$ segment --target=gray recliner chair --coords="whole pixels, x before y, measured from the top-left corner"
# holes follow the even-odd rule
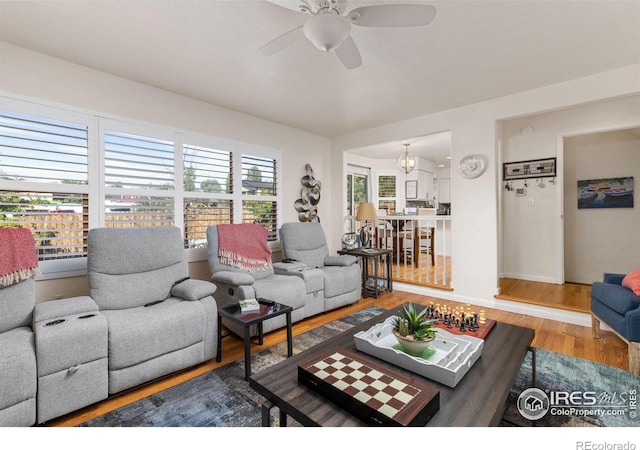
[[[322,272],[324,306],[323,310],[327,311],[356,302],[361,296],[361,280],[360,269],[357,263],[357,258],[350,255],[329,255],[328,248],[324,232],[319,222],[301,222],[299,223],[284,223],[279,231],[284,258],[294,260],[310,268],[318,269]]]
[[[6,287],[0,287],[0,426],[16,427],[34,425],[36,420],[37,367],[34,340],[34,334],[31,327],[33,311],[35,304],[35,279],[28,279]]]
[[[219,257],[219,242],[218,227],[214,225],[207,228],[208,263],[212,274],[211,280],[218,286],[214,296],[220,308],[238,304],[238,301],[253,298],[270,300],[293,307],[291,315],[292,323],[305,318],[305,305],[309,302],[320,302],[312,292],[308,293],[304,282],[301,278],[275,274],[271,262],[264,270],[250,271],[222,263]],[[286,326],[286,317],[282,315],[268,320],[263,323],[263,333]],[[243,328],[232,322],[223,321],[225,327],[242,337]],[[256,331],[254,326],[250,333],[255,336]]]
[[[217,306],[213,296],[217,286],[207,281],[189,279],[188,265],[181,232],[177,227],[145,227],[141,228],[104,228],[90,229],[88,237],[88,271],[91,296],[106,319],[108,326],[108,376],[109,394],[113,394],[157,378],[198,364],[214,357],[217,346]]]

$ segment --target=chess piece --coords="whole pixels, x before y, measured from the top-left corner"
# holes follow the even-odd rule
[[[480,310],[479,321],[480,324],[484,324],[486,323],[486,319],[485,310],[483,309],[484,310]]]

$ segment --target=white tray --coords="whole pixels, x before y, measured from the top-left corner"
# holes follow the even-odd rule
[[[484,340],[472,336],[456,335],[439,328],[431,347],[437,351],[427,359],[410,355],[393,347],[398,345],[397,338],[392,334],[393,324],[393,316],[383,322],[375,325],[368,330],[359,332],[354,335],[355,343],[358,350],[369,354],[395,365],[406,369],[450,387],[455,387],[481,355],[484,344]]]

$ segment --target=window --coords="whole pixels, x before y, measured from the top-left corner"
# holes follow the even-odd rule
[[[188,248],[205,248],[207,243],[206,238],[206,230],[208,226],[213,225],[233,223],[233,200],[214,200],[206,198],[201,198],[185,197],[184,215],[185,245]]]
[[[223,193],[228,194],[233,193],[232,164],[232,151],[218,150],[210,148],[186,144],[183,146],[184,184],[184,190],[190,192],[203,192],[217,194]]]
[[[104,134],[104,155],[106,193],[105,198],[105,226],[112,227],[169,226],[174,225],[174,205],[175,175],[174,142],[154,138],[108,130]],[[168,195],[159,195],[157,191],[166,191]]]
[[[88,227],[88,194],[82,194],[30,192],[26,191],[18,192],[0,191],[0,227],[22,227],[29,228],[34,234],[39,261],[46,261],[86,256],[87,245],[86,238]]]
[[[183,212],[183,216],[185,235],[185,247],[190,248],[206,248],[206,228],[211,225],[234,223],[233,210],[234,202],[230,195],[233,191],[233,151],[215,149],[207,147],[184,144],[183,149],[183,182],[185,194]]]
[[[368,176],[360,174],[351,173],[347,175],[347,215],[355,215],[356,206],[360,203],[367,202],[369,197],[368,192]]]
[[[87,168],[88,162],[88,143],[87,126],[4,111],[0,111],[0,136],[2,148],[2,177],[6,179],[57,184],[87,184],[88,176]]]
[[[166,190],[174,188],[174,143],[158,139],[106,130],[105,135],[105,186],[110,187],[117,187],[131,189],[162,189]]]
[[[276,241],[280,215],[280,151],[224,140],[211,136],[193,134],[165,127],[132,123],[0,97],[0,227],[23,226],[32,229],[36,238],[40,267],[45,277],[86,274],[87,233],[91,227],[129,227],[175,225],[183,230],[185,248],[191,260],[206,259],[206,228],[215,224],[249,222],[262,224],[267,228],[269,241]]]
[[[378,209],[387,211],[388,214],[393,214],[396,210],[396,175],[380,175],[378,178]]]
[[[278,211],[277,206],[277,167],[275,158],[246,155],[242,155],[242,223],[256,223],[264,225],[268,231],[268,240],[273,241],[277,240]]]
[[[0,227],[27,227],[34,233],[39,262],[59,260],[86,256],[86,237],[89,226],[88,209],[89,205],[88,168],[88,125],[0,110]]]

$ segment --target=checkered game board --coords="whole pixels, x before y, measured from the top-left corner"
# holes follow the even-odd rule
[[[393,418],[407,405],[420,394],[421,389],[391,376],[339,352],[335,352],[305,368],[311,374],[364,404],[388,417]]]

